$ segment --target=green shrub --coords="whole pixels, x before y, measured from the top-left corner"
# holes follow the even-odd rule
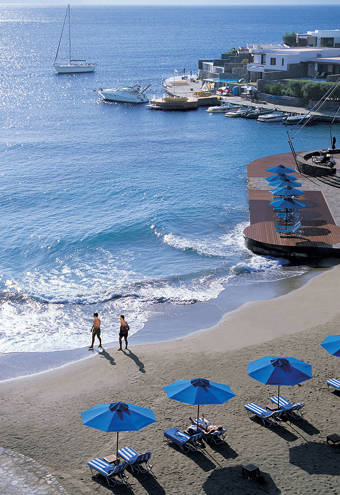
[[[293,47],[291,46],[296,46],[296,33],[294,32],[286,32],[283,36],[283,42],[287,45]]]

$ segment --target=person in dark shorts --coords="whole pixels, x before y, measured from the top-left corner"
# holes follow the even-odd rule
[[[92,329],[91,327],[92,337],[92,342],[90,348],[89,346],[89,350],[93,350],[93,348],[96,335],[99,341],[99,348],[102,348],[101,333],[100,324],[101,326],[101,321],[98,316],[98,313],[94,313],[93,324]]]
[[[122,351],[122,340],[124,337],[125,343],[125,348],[128,349],[128,336],[129,326],[125,319],[124,315],[120,315],[120,325],[119,342],[120,348],[117,350]]]

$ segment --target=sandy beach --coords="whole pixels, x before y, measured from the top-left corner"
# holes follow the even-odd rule
[[[117,352],[117,348],[107,349],[93,359],[84,360],[44,374],[1,383],[1,446],[33,458],[55,477],[69,495],[97,493],[174,494],[253,494],[260,493],[279,494],[339,493],[340,451],[326,445],[326,435],[340,432],[339,409],[340,397],[326,388],[326,379],[340,376],[339,359],[328,354],[319,344],[326,336],[339,333],[340,323],[340,267],[336,267],[312,279],[303,287],[273,300],[248,303],[228,314],[214,327],[171,342],[133,346],[129,352]],[[128,432],[120,434],[120,446],[130,445],[139,451],[151,450],[154,475],[130,476],[131,488],[109,487],[91,476],[87,461],[95,457],[114,453],[115,435],[82,426],[80,412],[100,403],[108,403],[118,400],[152,408],[158,421],[139,432]],[[224,405],[203,407],[204,415],[227,428],[226,444],[187,455],[164,442],[163,430],[175,426],[185,429],[189,424],[189,417],[195,414],[196,408],[169,400],[162,388],[176,379],[203,377],[228,384],[237,395]],[[292,423],[283,422],[272,428],[267,428],[248,418],[243,405],[253,401],[265,406],[268,398],[276,389],[253,380],[247,374],[247,363],[266,355],[294,356],[313,365],[313,379],[294,387],[282,387],[282,395],[290,400],[305,402],[304,420]],[[261,485],[241,477],[241,464],[256,463],[265,474],[266,483]]]

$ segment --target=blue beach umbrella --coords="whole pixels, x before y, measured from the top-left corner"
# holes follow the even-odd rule
[[[266,178],[266,181],[270,183],[277,181],[279,179],[287,179],[294,181],[292,182],[297,182],[297,178],[296,177],[289,174],[285,174],[281,173],[280,174],[276,174]]]
[[[270,202],[270,205],[274,207],[274,208],[287,209],[297,209],[305,207],[306,205],[292,198],[287,198],[285,199],[280,199]]]
[[[253,378],[265,384],[278,385],[278,404],[279,406],[280,392],[280,386],[283,385],[292,386],[312,378],[312,366],[293,357],[282,357],[266,356],[248,364],[248,374]]]
[[[305,193],[297,189],[293,185],[286,184],[288,185],[279,186],[275,188],[275,189],[271,191],[273,195],[280,196],[288,196],[286,197],[295,196],[301,196]]]
[[[169,398],[184,403],[198,406],[197,417],[197,421],[199,418],[199,405],[216,404],[221,404],[226,402],[230,399],[235,396],[231,389],[228,385],[218,383],[202,378],[196,378],[189,380],[179,380],[163,388]]]
[[[277,173],[296,173],[296,170],[281,164],[280,165],[272,167],[267,169],[268,172]]]
[[[270,182],[270,186],[274,187],[278,187],[280,185],[284,185],[288,184],[293,186],[296,187],[300,187],[302,184],[298,182],[297,181],[295,178],[291,178],[287,176],[278,176],[272,181],[268,181]]]
[[[127,403],[119,402],[114,402],[109,404],[100,404],[88,410],[81,412],[82,419],[82,423],[87,426],[106,432],[117,432],[117,456],[118,454],[118,444],[119,432],[124,431],[137,431],[156,421],[153,410]]]
[[[335,335],[333,336],[328,336],[321,344],[321,346],[331,354],[335,356],[336,356],[340,357],[340,335]]]

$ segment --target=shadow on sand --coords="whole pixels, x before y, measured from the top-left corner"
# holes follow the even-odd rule
[[[209,458],[202,452],[204,451],[199,450],[192,452],[187,453],[182,451],[177,445],[168,442],[168,446],[181,453],[195,462],[202,470],[206,472],[210,471],[215,468],[216,468],[216,464]]]
[[[129,485],[131,484],[124,485],[126,484],[112,484],[108,485],[104,477],[97,474],[96,474],[92,476],[92,480],[96,482],[104,488],[106,488],[108,493],[120,494],[127,495],[133,495],[134,493],[132,486]],[[130,478],[129,476],[129,480],[130,482]]]
[[[220,469],[215,469],[208,477],[202,486],[203,492],[207,495],[226,495],[229,491],[229,487],[233,489],[229,492],[235,495],[254,495],[266,493],[272,495],[278,495],[282,492],[277,487],[271,477],[268,473],[261,472],[262,478],[261,482],[247,479],[242,476],[242,468],[241,464],[236,466],[228,467],[224,467]]]
[[[137,480],[144,489],[145,491],[151,495],[165,495],[165,491],[163,487],[158,482],[156,477],[151,473],[141,474],[135,473],[137,474],[134,474],[135,479]]]
[[[293,433],[279,423],[275,423],[272,427],[268,428],[271,431],[287,441],[290,442],[298,439],[298,436]],[[259,424],[263,427],[263,423],[262,423],[261,419],[260,419],[256,417],[252,417],[251,420]]]
[[[101,352],[98,352],[99,356],[108,360],[111,365],[116,365],[116,363],[113,357],[112,357],[103,347]]]
[[[234,450],[230,446],[226,441],[224,441],[217,444],[215,444],[211,442],[209,444],[210,448],[221,455],[226,459],[234,459],[238,457],[238,453]]]
[[[123,353],[134,361],[138,368],[141,373],[145,373],[145,369],[144,364],[142,361],[141,362],[137,355],[133,353],[130,349],[129,349],[121,351],[123,352]]]
[[[303,470],[310,474],[339,475],[340,452],[325,443],[319,442],[306,442],[306,443],[296,446],[290,448],[289,455],[290,463],[301,468]]]

